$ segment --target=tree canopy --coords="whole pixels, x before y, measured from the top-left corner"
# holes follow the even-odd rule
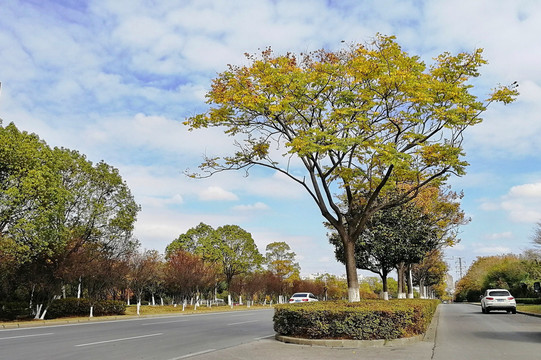
[[[334,227],[344,245],[350,300],[359,300],[354,253],[354,244],[372,214],[381,209],[401,204],[414,198],[421,188],[429,184],[438,187],[452,174],[463,175],[467,164],[462,147],[464,129],[481,122],[480,115],[491,102],[511,103],[517,94],[515,86],[496,88],[484,102],[477,99],[468,80],[479,75],[479,67],[486,63],[480,49],[455,55],[446,52],[436,57],[434,65],[427,66],[418,56],[409,56],[391,36],[377,35],[370,44],[355,44],[335,52],[324,50],[303,54],[274,55],[271,49],[264,50],[260,56],[248,55],[248,66],[231,66],[215,78],[207,95],[210,110],[187,119],[186,124],[192,129],[214,126],[225,127],[226,134],[233,136],[238,150],[233,154],[222,156],[207,156],[194,176],[209,176],[218,171],[243,169],[247,171],[254,166],[262,166],[285,174],[305,189],[315,202],[326,221]]]
[[[72,279],[74,274],[79,274],[92,263],[95,275],[87,279],[97,279],[98,270],[103,270],[104,278],[112,279],[111,272],[105,270],[107,261],[113,259],[117,260],[126,256],[137,248],[139,242],[131,236],[139,208],[127,185],[122,179],[117,169],[103,162],[94,164],[76,151],[60,148],[51,148],[36,135],[20,131],[12,124],[0,128],[0,247],[1,257],[8,260],[12,269],[16,269],[19,282],[25,284],[31,283],[41,289],[44,295],[51,298],[58,294],[61,284]]]
[[[266,253],[265,257],[268,268],[271,271],[282,279],[285,279],[291,276],[300,272],[300,266],[295,260],[296,253],[293,252],[288,244],[284,242],[274,242],[266,245]]]
[[[166,251],[168,256],[179,250],[188,252],[200,256],[205,261],[218,265],[229,289],[234,276],[254,270],[261,265],[263,261],[263,257],[259,252],[251,234],[236,225],[227,225],[219,227],[215,229],[205,223],[200,223],[197,227],[189,229],[185,234],[182,234],[167,247]]]

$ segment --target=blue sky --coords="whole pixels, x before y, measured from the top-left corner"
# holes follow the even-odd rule
[[[477,95],[483,99],[494,86],[519,81],[521,96],[514,104],[493,106],[484,115],[485,122],[467,131],[464,144],[470,166],[466,176],[450,180],[455,191],[464,191],[463,208],[472,221],[461,229],[461,243],[445,252],[451,267],[459,257],[468,266],[478,256],[517,253],[529,248],[535,223],[541,220],[541,95],[541,2],[534,0],[374,1],[352,0],[342,1],[308,0],[172,1],[129,0],[11,1],[2,3],[0,29],[0,117],[5,125],[13,121],[20,129],[36,133],[50,145],[76,149],[93,161],[103,160],[119,169],[142,208],[134,233],[145,248],[162,251],[180,234],[202,221],[215,227],[235,223],[251,233],[262,254],[268,242],[286,241],[296,253],[303,274],[322,272],[344,274],[344,266],[336,262],[314,203],[300,187],[278,174],[256,169],[248,178],[234,171],[203,180],[192,180],[183,175],[185,169],[195,169],[204,154],[223,154],[232,149],[231,140],[217,129],[189,132],[182,124],[186,117],[205,111],[204,97],[212,79],[229,64],[243,64],[245,52],[255,53],[270,45],[277,53],[291,52],[298,53],[324,48],[336,51],[344,42],[368,42],[377,33],[393,35],[407,52],[421,56],[426,63],[442,52],[470,51],[482,47],[489,64],[481,69],[482,76],[475,81]]]

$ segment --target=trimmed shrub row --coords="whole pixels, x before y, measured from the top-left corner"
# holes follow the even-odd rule
[[[21,319],[28,319],[33,317],[32,312],[27,303],[15,302],[0,302],[0,321],[11,321]]]
[[[426,331],[440,301],[436,300],[403,299],[390,301],[374,300],[367,300],[355,303],[341,301],[337,302],[314,302],[299,304],[288,304],[275,306],[274,323],[274,329],[279,335],[316,339],[350,339],[361,340],[394,339],[419,335]]]
[[[541,298],[516,298],[516,302],[520,304],[541,304]]]
[[[65,299],[60,299],[54,300],[47,310],[46,317],[48,319],[52,319],[61,317],[80,316],[89,316],[90,312],[90,307],[91,305],[88,299],[67,298]],[[126,305],[123,301],[103,300],[101,301],[97,301],[93,303],[93,316],[118,315],[125,315]]]

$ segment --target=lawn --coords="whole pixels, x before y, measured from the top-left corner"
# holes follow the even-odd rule
[[[153,306],[149,305],[142,305],[140,309],[140,315],[178,314],[185,313],[212,312],[210,311],[229,311],[253,309],[261,309],[265,307],[258,305],[254,305],[248,308],[246,305],[237,305],[232,308],[230,306],[224,305],[208,307],[205,305],[198,306],[195,310],[193,305],[189,305],[185,306],[184,313],[182,305],[177,305],[176,307],[172,305],[167,305],[161,306],[157,305]],[[126,307],[125,315],[137,315],[137,305],[131,305]],[[268,304],[265,308],[269,308]]]
[[[537,304],[533,305],[534,304],[523,305],[519,305],[521,304],[517,305],[517,310],[520,311],[538,314],[541,314],[541,305]]]

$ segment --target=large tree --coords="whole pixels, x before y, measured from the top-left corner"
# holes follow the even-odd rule
[[[201,256],[204,261],[218,265],[223,275],[228,289],[234,276],[252,271],[259,267],[263,261],[263,257],[259,252],[255,243],[250,233],[236,225],[225,225],[214,229],[210,226],[201,222],[197,227],[189,229],[186,233],[181,235],[167,246],[166,253],[169,255],[179,250],[189,252]]]
[[[467,164],[463,159],[462,140],[465,129],[482,121],[480,115],[493,101],[512,102],[517,92],[514,87],[497,87],[484,102],[472,94],[469,79],[479,75],[478,69],[485,61],[480,50],[454,55],[444,53],[435,59],[435,64],[428,67],[416,56],[411,56],[401,49],[393,37],[378,35],[369,45],[357,44],[335,52],[322,50],[297,56],[290,53],[276,57],[269,48],[259,56],[248,55],[248,66],[231,66],[215,79],[207,96],[210,110],[190,118],[185,123],[192,129],[214,126],[226,128],[225,132],[233,137],[238,151],[228,156],[208,156],[200,166],[202,172],[190,175],[203,177],[225,170],[249,169],[254,166],[266,167],[286,175],[305,189],[314,200],[324,218],[337,232],[345,250],[345,261],[350,301],[359,301],[359,287],[355,263],[355,241],[364,230],[371,215],[381,209],[398,205],[412,200],[423,186],[441,184],[452,174],[463,175]],[[391,191],[399,196],[387,196]]]
[[[288,244],[284,242],[274,242],[267,245],[266,248],[265,260],[269,270],[280,277],[283,280],[300,272],[300,266],[295,260],[296,253],[293,252]]]
[[[115,168],[103,162],[93,164],[78,152],[60,148],[52,149],[36,135],[20,131],[11,123],[6,128],[0,127],[0,214],[0,251],[11,259],[16,260],[15,264],[31,286],[41,284],[49,300],[58,295],[60,287],[71,279],[74,273],[78,273],[80,278],[83,270],[92,270],[98,273],[99,267],[89,267],[82,263],[83,259],[92,262],[91,254],[99,261],[106,259],[114,261],[124,257],[137,247],[138,243],[132,236],[133,227],[139,207],[135,202],[129,188]]]

